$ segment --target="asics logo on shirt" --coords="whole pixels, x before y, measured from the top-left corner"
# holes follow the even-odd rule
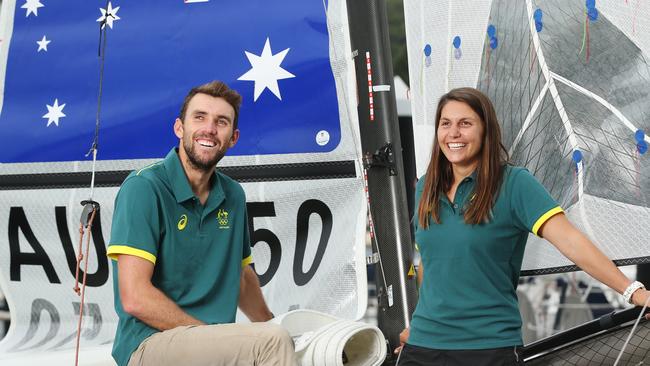
[[[180,231],[184,230],[187,224],[188,219],[187,215],[183,214],[178,222],[177,227],[179,231]]]

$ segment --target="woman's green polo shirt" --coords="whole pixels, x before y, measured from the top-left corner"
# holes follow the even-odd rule
[[[475,174],[464,179],[458,187],[453,203],[445,197],[441,198],[439,213],[441,224],[436,224],[432,219],[427,230],[418,226],[417,209],[414,219],[416,232],[415,236],[424,268],[424,277],[417,306],[413,315],[408,343],[427,348],[447,350],[496,348],[521,345],[521,319],[518,307],[516,291],[527,238],[530,232],[536,234],[543,223],[562,210],[542,185],[524,168],[506,166],[499,194],[493,207],[491,220],[485,224],[474,225],[466,224],[463,217],[464,209],[474,193]],[[423,189],[424,177],[416,187],[416,209]]]
[[[135,255],[155,264],[152,283],[191,316],[210,324],[234,322],[238,303],[241,267],[251,262],[250,240],[247,224],[245,193],[239,184],[223,174],[216,172],[212,180],[212,186],[207,202],[203,206],[193,193],[179,159],[176,149],[172,149],[164,160],[130,174],[122,185],[116,198],[110,240],[107,252],[111,259],[116,260],[119,254]],[[126,365],[132,353],[144,339],[157,331],[124,311],[121,305],[118,287],[118,269],[114,262],[113,271],[115,306],[119,319],[113,350],[113,356],[119,365]]]

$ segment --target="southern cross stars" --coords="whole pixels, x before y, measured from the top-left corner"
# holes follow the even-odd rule
[[[55,99],[53,106],[47,105],[46,106],[49,112],[42,116],[42,118],[48,118],[48,128],[53,122],[57,126],[59,126],[59,119],[66,116],[62,111],[66,104],[58,105],[58,99]]]
[[[44,5],[39,1],[41,0],[25,0],[25,2],[21,7],[21,8],[26,9],[26,17],[27,17],[31,14],[33,14],[38,17],[38,8],[44,7]]]
[[[47,49],[48,44],[52,41],[51,40],[47,40],[45,34],[41,40],[36,42],[38,45],[39,46],[37,52],[39,52],[43,50],[45,51],[49,51]]]
[[[116,14],[120,7],[113,8],[111,2],[109,2],[107,8],[108,9],[100,8],[102,15],[96,21],[102,23],[102,29],[107,25],[112,29],[114,21],[121,19],[120,17],[116,15]]]
[[[245,53],[250,63],[252,68],[247,72],[238,78],[237,80],[254,81],[254,101],[256,101],[263,91],[268,88],[277,98],[281,100],[281,96],[277,81],[283,79],[292,78],[296,76],[279,66],[290,49],[288,48],[274,55],[272,54],[270,41],[267,37],[261,56],[257,56],[247,51]]]

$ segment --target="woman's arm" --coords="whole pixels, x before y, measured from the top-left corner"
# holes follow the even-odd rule
[[[612,261],[608,258],[592,243],[590,239],[569,222],[567,218],[563,213],[559,213],[550,218],[539,230],[539,234],[553,244],[559,251],[583,270],[599,281],[622,294],[632,282],[616,267]],[[632,299],[635,305],[643,306],[650,295],[647,290],[641,289],[634,292]]]

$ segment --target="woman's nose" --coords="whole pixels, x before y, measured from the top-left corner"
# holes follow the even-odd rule
[[[451,136],[455,137],[460,136],[460,130],[458,126],[459,125],[452,125],[449,132],[450,136]]]

